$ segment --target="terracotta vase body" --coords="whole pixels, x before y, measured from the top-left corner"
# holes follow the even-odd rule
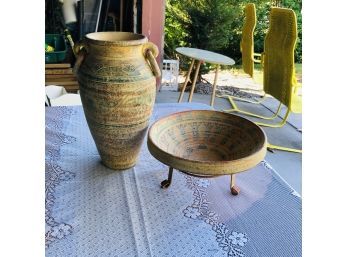
[[[147,42],[147,38],[142,35],[124,32],[99,32],[86,35],[83,43],[76,46],[74,50],[77,55],[77,60],[75,66],[75,71],[79,84],[82,103],[88,125],[104,165],[112,169],[121,170],[129,168],[135,165],[148,125],[155,101],[156,87],[156,76],[161,76],[155,58],[158,54],[158,48],[153,44]]]

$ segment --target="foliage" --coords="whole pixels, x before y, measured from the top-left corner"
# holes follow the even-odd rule
[[[235,3],[233,11],[236,13],[235,17],[232,21],[232,28],[230,36],[230,41],[228,47],[222,51],[222,53],[233,58],[237,63],[241,64],[240,39],[241,41],[242,28],[244,21],[244,10],[245,4],[250,3],[255,3],[257,19],[257,23],[254,34],[254,50],[257,54],[263,52],[264,42],[264,38],[267,32],[269,24],[268,17],[271,6],[271,2],[267,0],[256,0],[252,1],[244,0],[234,0]]]
[[[272,6],[277,6],[285,8],[289,8],[293,10],[296,14],[297,18],[298,30],[298,36],[297,43],[295,51],[295,61],[302,64],[302,16],[301,12],[302,8],[302,0],[287,0],[265,1],[260,1],[252,1],[256,4],[257,19],[257,23],[254,35],[255,52],[261,53],[263,50],[264,38],[267,32],[269,24],[269,13]]]
[[[234,17],[233,8],[229,0],[199,0],[197,1],[192,1],[187,6],[187,10],[189,21],[185,24],[188,32],[186,39],[191,47],[199,48],[208,50],[217,51],[228,46],[229,40],[229,33],[225,33],[231,30],[231,20]]]
[[[269,13],[271,6],[279,6],[293,9],[297,15],[298,27],[298,35],[297,46],[295,52],[295,62],[302,62],[302,19],[301,14],[302,4],[301,0],[235,0],[167,0],[165,24],[165,53],[168,58],[175,58],[175,48],[181,46],[194,47],[222,53],[233,58],[237,63],[241,63],[240,43],[242,26],[244,19],[244,15],[243,10],[246,3],[255,3],[257,16],[257,24],[254,35],[255,52],[261,53],[263,50],[264,38],[269,26]]]
[[[183,28],[183,24],[189,21],[187,15],[182,9],[184,6],[181,1],[167,0],[166,8],[165,25],[164,29],[165,35],[165,54],[170,58],[175,58],[175,47],[186,46],[185,40],[187,37],[187,30]]]
[[[214,51],[218,52],[228,47],[230,34],[226,32],[231,30],[231,20],[234,16],[233,7],[230,0],[190,0],[186,1],[172,0],[167,2],[167,10],[165,32],[165,53],[172,59],[175,55],[175,48],[179,46],[184,46],[197,48]],[[210,68],[210,64],[204,64],[200,73],[206,73]]]
[[[231,1],[227,0],[168,0],[166,9],[165,30],[165,40],[166,54],[172,57],[177,46],[185,46],[199,48],[215,51],[228,47],[230,33],[225,32],[231,30],[231,20],[234,15]]]
[[[281,6],[287,8],[293,9],[296,14],[297,17],[298,33],[297,45],[295,51],[295,61],[299,63],[302,63],[302,16],[301,12],[302,8],[302,0],[282,0],[282,2]]]

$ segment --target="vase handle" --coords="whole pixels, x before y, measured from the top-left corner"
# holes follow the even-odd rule
[[[81,43],[76,43],[74,46],[73,51],[76,57],[76,61],[73,70],[74,74],[77,75],[77,73],[87,53],[88,53],[86,45],[84,42],[79,42]]]
[[[146,42],[148,43],[145,43],[143,48],[144,50],[144,54],[146,59],[149,63],[149,65],[155,77],[159,77],[161,76],[161,72],[159,67],[155,58],[157,57],[159,52],[157,46],[154,44],[150,42]]]

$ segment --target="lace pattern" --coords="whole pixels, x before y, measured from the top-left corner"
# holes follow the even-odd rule
[[[216,239],[219,245],[226,253],[228,257],[244,257],[245,255],[242,249],[249,240],[246,234],[235,231],[231,231],[227,228],[225,224],[218,222],[218,214],[214,212],[209,209],[209,203],[207,199],[207,195],[206,191],[210,184],[209,180],[194,177],[185,175],[186,181],[188,188],[192,190],[194,198],[192,205],[187,207],[182,211],[185,217],[197,220],[201,220],[210,225],[211,225],[212,229],[216,234]]]
[[[66,144],[70,144],[76,141],[75,137],[65,135],[62,131],[64,127],[64,119],[68,118],[72,115],[73,111],[65,107],[56,107],[52,113],[54,118],[50,117],[46,117],[46,136],[50,138],[48,141],[46,137],[46,142],[51,143],[46,145],[45,175],[45,222],[46,224],[45,241],[46,248],[54,241],[58,239],[62,239],[72,233],[72,226],[63,222],[60,222],[53,217],[52,210],[55,202],[55,198],[54,194],[57,186],[63,181],[71,180],[75,175],[73,172],[65,170],[59,165],[61,147]],[[53,133],[50,131],[56,131],[59,133]]]

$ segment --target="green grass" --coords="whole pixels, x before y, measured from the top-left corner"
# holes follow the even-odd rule
[[[295,69],[297,80],[302,82],[302,63],[295,63]],[[242,65],[238,64],[240,65],[234,65],[232,69],[233,72],[239,73],[243,73],[242,69]],[[255,76],[262,75],[262,74],[259,73],[262,71],[261,64],[255,64],[255,70],[257,71]],[[255,79],[258,81],[259,79],[256,77]]]

